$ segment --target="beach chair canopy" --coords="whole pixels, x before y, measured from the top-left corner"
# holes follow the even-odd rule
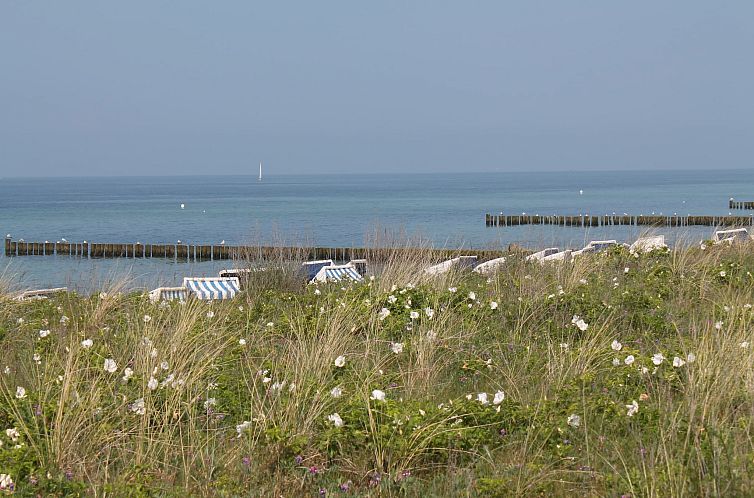
[[[466,269],[475,266],[477,262],[477,256],[462,256],[450,259],[436,265],[429,267],[424,270],[424,273],[428,275],[438,275],[446,273],[453,269]]]
[[[149,292],[149,297],[150,301],[155,302],[166,300],[170,301],[174,300],[185,301],[188,296],[188,289],[185,287],[159,287]]]
[[[660,249],[667,248],[664,235],[657,235],[659,236],[642,237],[636,240],[629,248],[631,254],[646,253],[656,249]]]
[[[312,280],[312,282],[335,282],[344,281],[361,282],[364,280],[357,270],[355,266],[350,263],[345,265],[335,265],[322,267]]]
[[[506,257],[500,257],[482,263],[476,266],[473,270],[473,272],[485,275],[493,273],[499,270],[499,269],[506,261]]]
[[[306,273],[307,280],[311,281],[317,274],[321,268],[328,266],[332,266],[334,262],[330,259],[322,260],[310,261],[302,263],[302,267]]]
[[[186,277],[183,282],[188,291],[198,299],[203,300],[217,300],[232,299],[240,290],[239,279],[236,277],[229,277],[225,278],[217,277],[202,278],[198,277]]]

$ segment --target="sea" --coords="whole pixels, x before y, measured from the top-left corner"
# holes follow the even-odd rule
[[[616,227],[584,228],[543,226],[485,227],[485,213],[528,214],[638,214],[727,215],[729,198],[754,201],[752,170],[710,170],[702,171],[640,171],[514,172],[438,174],[270,175],[260,181],[254,176],[100,177],[80,178],[0,178],[0,232],[25,241],[120,242],[214,244],[360,246],[386,242],[403,243],[431,242],[435,247],[472,248],[504,248],[513,243],[532,248],[543,247],[581,248],[590,240],[611,239],[629,242],[647,231],[647,227]],[[85,293],[125,280],[130,288],[180,284],[184,276],[211,276],[231,262],[178,263],[161,259],[86,259],[64,256],[0,257],[0,274],[5,285],[18,289],[65,286]],[[713,227],[655,228],[652,232],[665,235],[669,243],[695,243],[712,235]],[[733,214],[754,214],[738,210]]]

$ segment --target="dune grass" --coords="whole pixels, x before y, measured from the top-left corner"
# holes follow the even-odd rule
[[[653,252],[636,258],[621,248],[564,264],[542,266],[512,254],[502,271],[488,277],[459,272],[429,279],[420,275],[430,257],[393,258],[363,285],[302,285],[290,263],[252,273],[242,296],[227,302],[150,303],[145,294],[123,292],[116,287],[92,296],[64,294],[45,301],[21,302],[0,298],[0,471],[19,495],[207,496],[747,496],[754,485],[754,386],[752,320],[754,258],[748,245]]]

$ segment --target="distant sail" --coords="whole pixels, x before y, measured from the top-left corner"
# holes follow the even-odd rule
[[[258,181],[262,181],[262,162],[260,162],[259,167],[259,174]]]

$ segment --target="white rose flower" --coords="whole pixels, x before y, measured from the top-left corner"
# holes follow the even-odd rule
[[[328,416],[328,421],[332,422],[335,427],[338,428],[343,427],[344,423],[342,419],[337,412],[332,414]]]
[[[572,427],[577,428],[580,426],[581,419],[579,415],[575,414],[571,414],[567,419],[567,424]]]
[[[115,360],[113,359],[107,358],[109,359],[105,359],[103,368],[106,372],[110,373],[114,373],[117,369],[117,364]]]

